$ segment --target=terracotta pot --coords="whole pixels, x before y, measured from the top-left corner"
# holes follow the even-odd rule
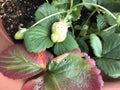
[[[21,90],[22,84],[23,86],[23,81],[21,80],[16,80],[10,79],[6,77],[1,73],[0,74],[0,90]],[[0,18],[0,53],[5,49],[10,46],[14,44],[8,35],[4,28],[2,24],[2,20]]]

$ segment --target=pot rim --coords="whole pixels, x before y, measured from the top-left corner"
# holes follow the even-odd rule
[[[2,19],[0,17],[0,26],[1,30],[0,28],[0,33],[2,33],[2,34],[7,41],[12,45],[14,44],[12,40],[6,31],[2,23]]]

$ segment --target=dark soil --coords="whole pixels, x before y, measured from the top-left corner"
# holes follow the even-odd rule
[[[14,41],[15,41],[14,38],[14,34],[18,31],[18,27],[26,27],[30,21],[31,22],[33,19],[34,21],[34,14],[36,10],[39,6],[45,2],[45,0],[0,0],[0,19],[1,17],[3,21],[3,25],[4,25],[6,30],[10,36],[13,40]]]

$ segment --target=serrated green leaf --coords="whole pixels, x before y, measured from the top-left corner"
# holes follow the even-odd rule
[[[50,36],[50,29],[48,29],[45,27],[38,25],[32,28],[28,31],[25,33],[24,38],[24,42],[26,47],[29,52],[40,52],[46,50],[46,48],[48,48],[52,47],[54,43],[51,41]]]
[[[101,30],[105,28],[106,26],[106,21],[103,15],[99,14],[97,17],[97,26],[99,30]]]
[[[42,66],[41,59],[37,58],[35,55],[30,53],[26,51],[23,45],[14,45],[4,51],[0,54],[0,73],[1,71],[4,75],[10,77],[8,78],[19,79],[24,79],[29,78],[39,73],[44,70],[44,67]]]
[[[110,59],[100,58],[102,59],[97,59],[97,63],[98,67],[111,77],[113,78],[117,78],[120,77],[120,61]]]
[[[91,34],[90,36],[90,40],[91,46],[95,55],[98,57],[101,57],[102,55],[102,44],[99,38],[96,34]]]
[[[78,46],[78,45],[74,38],[68,33],[67,37],[66,37],[65,41],[58,43],[55,44],[54,48],[54,52],[56,55],[60,55],[72,50],[79,47]]]
[[[60,15],[55,15],[54,17],[50,17],[40,23],[36,26],[33,27],[29,29],[30,30],[26,32],[24,36],[25,45],[28,51],[31,52],[40,52],[44,50],[46,50],[46,48],[51,48],[49,47],[53,46],[53,43],[50,39],[50,33],[51,29],[50,29],[52,24],[56,21],[60,19]],[[48,3],[44,3],[46,4],[41,5],[37,10],[35,14],[35,20],[36,22],[45,18],[48,17],[48,16],[53,14],[59,12],[58,9]]]
[[[113,34],[109,35],[104,41],[103,48],[103,57],[107,58],[116,59],[120,59],[120,35],[118,34]]]

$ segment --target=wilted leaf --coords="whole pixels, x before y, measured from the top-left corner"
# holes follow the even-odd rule
[[[39,57],[38,54],[31,53],[27,52],[23,46],[21,45],[14,45],[4,51],[0,54],[0,73],[1,71],[4,75],[14,79],[23,78],[23,79],[31,77],[37,74],[46,69],[46,66],[49,60],[50,58],[51,60],[51,55],[50,53],[46,51],[39,53]]]

